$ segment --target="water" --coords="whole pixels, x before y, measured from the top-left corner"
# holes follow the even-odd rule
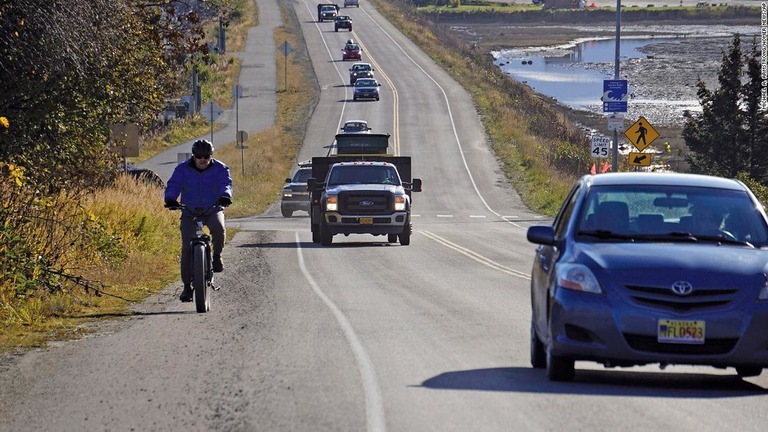
[[[564,105],[577,109],[593,111],[602,111],[601,97],[603,92],[603,80],[614,78],[615,49],[615,39],[582,41],[569,49],[552,49],[550,54],[534,54],[523,51],[504,51],[496,53],[496,65],[500,67],[504,73],[529,86],[537,92],[554,98]],[[644,59],[648,57],[637,49],[649,44],[675,42],[681,39],[673,37],[664,38],[620,39],[620,64],[631,59]],[[682,102],[685,104],[698,106],[698,100]],[[633,95],[633,85],[629,83],[630,99]]]

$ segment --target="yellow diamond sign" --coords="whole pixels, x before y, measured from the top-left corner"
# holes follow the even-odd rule
[[[641,152],[656,139],[659,137],[659,134],[645,118],[641,116],[637,121],[624,131],[624,134],[631,143]]]

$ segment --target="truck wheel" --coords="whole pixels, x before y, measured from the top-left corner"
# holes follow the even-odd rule
[[[321,222],[320,225],[320,241],[322,246],[328,246],[332,244],[333,236],[333,235],[330,231],[325,223],[326,222]]]
[[[312,224],[312,242],[316,244],[321,242],[321,239],[319,231],[318,225],[314,224],[313,226]]]
[[[281,213],[283,217],[291,217],[293,212],[293,211],[286,208],[281,207]]]
[[[398,235],[396,234],[388,234],[388,238],[387,238],[389,243],[396,243],[398,239]]]
[[[402,233],[400,234],[399,235],[399,239],[400,243],[402,246],[406,246],[410,244],[410,241],[412,228],[410,223],[407,223],[404,228]]]

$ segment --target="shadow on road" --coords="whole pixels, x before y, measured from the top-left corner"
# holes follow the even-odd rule
[[[468,370],[442,373],[423,382],[420,387],[435,389],[494,391],[507,392],[547,393],[558,394],[564,393],[584,395],[648,397],[698,398],[703,399],[751,396],[761,396],[768,393],[766,389],[742,379],[735,375],[713,375],[693,373],[649,372],[618,370],[576,370],[574,382],[560,383],[549,381],[544,371],[530,368],[508,367]]]

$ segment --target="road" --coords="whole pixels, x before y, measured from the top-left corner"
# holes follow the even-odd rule
[[[176,301],[181,286],[177,282],[136,308],[136,316],[96,326],[97,332],[81,340],[23,354],[0,362],[0,431],[75,430],[399,431],[618,430],[765,430],[768,375],[741,381],[730,371],[691,367],[608,369],[579,362],[574,383],[551,383],[528,363],[530,309],[528,276],[534,249],[525,239],[525,227],[546,220],[526,209],[506,181],[487,146],[479,118],[467,93],[362,0],[360,8],[342,9],[354,19],[353,37],[364,45],[364,60],[372,62],[382,85],[381,102],[353,102],[346,72],[351,63],[340,61],[340,49],[350,33],[333,31],[332,23],[314,23],[315,3],[300,0],[295,5],[322,91],[299,160],[321,154],[344,119],[368,119],[375,132],[390,132],[400,154],[413,156],[414,175],[424,180],[424,192],[414,195],[414,235],[410,246],[390,245],[373,236],[337,236],[329,248],[312,243],[307,216],[282,218],[277,207],[257,217],[228,221],[240,231],[224,249],[225,272],[216,278],[222,289],[214,293],[211,313],[196,314],[192,305]],[[271,0],[258,0],[261,12],[277,7]]]

